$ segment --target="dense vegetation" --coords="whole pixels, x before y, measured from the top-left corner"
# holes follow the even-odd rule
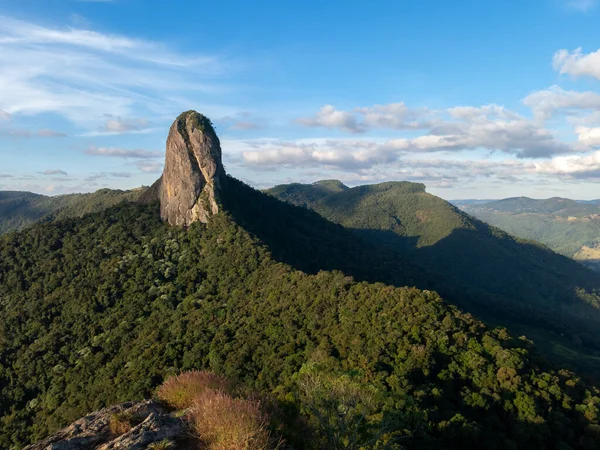
[[[467,205],[458,203],[463,210],[488,223],[522,238],[536,240],[546,245],[556,252],[569,257],[573,257],[591,266],[595,261],[600,260],[600,205],[596,203],[582,203],[567,199],[559,198],[539,200],[521,197],[488,202],[476,205]]]
[[[600,295],[600,277],[572,260],[556,254],[541,245],[513,237],[462,212],[448,202],[425,192],[425,185],[405,182],[390,182],[375,185],[346,188],[325,195],[320,185],[282,185],[267,191],[272,195],[299,205],[310,207],[324,217],[354,231],[361,237],[378,246],[404,255],[422,267],[438,276],[433,285],[443,296],[491,323],[505,325],[516,333],[526,335],[541,345],[552,359],[562,364],[569,363],[595,377],[600,373]]]
[[[102,210],[124,201],[136,201],[144,189],[139,189],[127,191],[102,189],[90,194],[73,194],[54,196],[50,197],[29,192],[11,191],[0,191],[0,234],[15,230],[23,229],[38,221],[56,218],[81,217],[86,214]]]
[[[196,223],[187,230],[166,226],[158,217],[157,205],[123,205],[84,217],[42,224],[0,238],[0,448],[17,448],[103,405],[145,397],[168,376],[190,369],[209,369],[275,395],[289,420],[298,417],[319,431],[336,424],[346,427],[337,441],[345,448],[462,448],[592,449],[600,446],[600,393],[568,370],[552,370],[539,362],[528,340],[512,338],[504,329],[487,329],[481,322],[444,302],[434,291],[355,281],[350,273],[361,279],[396,277],[395,285],[422,272],[408,273],[409,266],[393,252],[371,250],[338,225],[330,224],[313,212],[282,203],[229,178],[223,200],[226,208],[207,225]],[[288,426],[286,439],[299,449],[328,443],[327,433],[317,440],[294,437],[295,426]],[[344,414],[326,415],[332,406]],[[389,266],[399,269],[391,276]]]

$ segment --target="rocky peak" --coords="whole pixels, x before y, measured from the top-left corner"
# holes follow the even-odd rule
[[[208,222],[209,218],[219,212],[219,192],[225,176],[219,140],[209,119],[195,111],[188,111],[183,113],[175,120],[170,129],[166,145],[166,156],[163,174],[151,190],[151,195],[157,196],[160,201],[160,212],[162,219],[173,225],[188,226],[195,221]]]

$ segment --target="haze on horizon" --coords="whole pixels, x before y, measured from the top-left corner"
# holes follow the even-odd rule
[[[168,126],[179,112],[194,108],[212,119],[221,137],[225,167],[230,174],[260,188],[293,181],[304,182],[335,178],[349,185],[405,180],[425,183],[428,191],[447,199],[525,196],[540,198],[559,196],[580,199],[600,198],[600,50],[596,34],[600,8],[596,0],[545,0],[538,2],[502,2],[382,1],[370,6],[358,1],[256,2],[198,2],[146,0],[24,0],[18,3],[0,0],[0,190],[25,190],[47,194],[93,191],[104,187],[127,188],[150,184],[161,174]]]

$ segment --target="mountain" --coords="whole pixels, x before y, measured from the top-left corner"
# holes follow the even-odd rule
[[[524,334],[538,342],[550,357],[563,363],[567,361],[592,374],[599,374],[600,334],[597,330],[600,323],[600,277],[577,263],[533,242],[521,240],[471,217],[447,202],[426,192],[423,184],[405,182],[390,182],[381,184],[344,189],[338,192],[323,196],[318,185],[305,185],[284,185],[269,189],[267,193],[310,208],[327,219],[342,225],[363,239],[379,247],[408,257],[417,265],[438,276],[434,286],[446,299],[476,314],[490,323],[505,325],[518,334]]]
[[[600,390],[570,370],[550,365],[527,339],[515,338],[503,328],[491,328],[449,303],[432,290],[405,286],[443,283],[409,258],[395,250],[382,248],[309,210],[279,201],[223,173],[216,184],[210,177],[172,193],[164,175],[139,203],[125,203],[82,217],[46,222],[0,237],[0,448],[20,448],[102,407],[149,398],[166,377],[194,369],[211,370],[273,398],[283,422],[279,431],[290,448],[526,449],[592,449],[600,445]],[[195,143],[204,142],[203,118],[190,111],[176,120],[188,136],[179,147],[178,161],[204,166]],[[171,210],[164,202],[177,205],[178,214],[196,219],[184,226],[170,225]],[[421,214],[415,223],[443,241],[441,225],[422,224],[429,216]],[[202,193],[208,184],[218,209],[217,213]],[[406,194],[422,192],[420,185],[400,184]],[[210,215],[186,215],[197,206],[210,209]],[[338,195],[357,191],[340,187]]]
[[[558,253],[575,259],[594,269],[600,269],[600,204],[594,201],[584,202],[561,198],[553,198],[541,200],[522,197],[489,202],[478,205],[461,205],[462,210],[484,221],[522,238],[536,240],[546,245]]]
[[[21,191],[0,191],[0,234],[15,230],[21,230],[41,220],[47,220],[53,218],[81,217],[86,214],[104,209],[124,201],[137,201],[145,188],[141,188],[133,190],[125,191],[119,190],[103,189],[87,194],[74,194],[54,196],[47,196]]]

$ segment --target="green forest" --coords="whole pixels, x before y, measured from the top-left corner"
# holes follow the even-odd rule
[[[355,448],[508,449],[597,449],[600,445],[600,391],[573,371],[551,365],[528,339],[516,337],[502,327],[490,327],[452,305],[426,286],[430,275],[396,251],[375,247],[344,227],[328,222],[312,211],[286,204],[228,177],[223,193],[224,210],[207,224],[195,223],[187,230],[162,224],[156,203],[145,205],[126,203],[79,218],[51,221],[0,238],[0,448],[19,448],[102,406],[147,397],[169,376],[193,369],[206,369],[239,381],[276,399],[290,425],[301,421],[310,427],[320,406],[301,389],[307,376],[323,380],[318,396],[323,404],[336,405],[331,386],[350,382],[359,392],[369,392],[369,402],[358,402],[367,422],[359,428]],[[305,441],[293,424],[281,431],[292,448],[316,448],[322,440]]]
[[[366,242],[403,256],[427,271],[429,282],[445,299],[473,313],[490,324],[506,326],[514,333],[532,338],[551,360],[560,365],[570,365],[594,377],[600,372],[600,337],[597,331],[600,324],[600,276],[571,259],[557,254],[537,242],[517,238],[464,213],[448,202],[426,192],[424,184],[405,182],[391,182],[349,188],[338,182],[329,180],[312,184],[280,185],[266,192],[287,202],[312,209],[324,217],[345,227]]]

